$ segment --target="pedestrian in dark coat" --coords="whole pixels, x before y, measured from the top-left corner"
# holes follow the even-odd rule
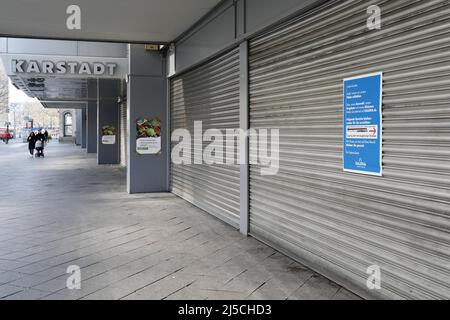
[[[37,141],[36,136],[34,132],[31,132],[28,138],[27,139],[29,151],[31,156],[33,157],[34,155],[35,146],[36,142]]]
[[[45,139],[45,138],[44,134],[40,131],[39,130],[35,137],[37,141],[38,140],[44,141]]]

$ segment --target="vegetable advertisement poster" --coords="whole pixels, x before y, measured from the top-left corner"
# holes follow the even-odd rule
[[[157,154],[161,153],[161,122],[158,118],[154,118],[150,120],[145,118],[141,118],[136,121],[137,137],[136,146],[136,150],[138,154],[144,155],[151,154]]]
[[[112,126],[103,126],[102,129],[101,134],[102,132],[102,144],[107,145],[114,145],[116,142],[116,128]]]

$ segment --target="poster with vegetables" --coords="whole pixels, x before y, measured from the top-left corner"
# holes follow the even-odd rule
[[[116,142],[116,128],[113,126],[103,126],[102,129],[101,134],[102,132],[102,144],[107,145],[114,145]]]
[[[158,118],[154,118],[150,120],[145,118],[137,119],[137,135],[136,150],[138,154],[145,155],[151,154],[149,155],[159,154],[161,151],[161,122]]]

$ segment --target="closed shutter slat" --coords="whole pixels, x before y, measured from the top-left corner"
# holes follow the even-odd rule
[[[192,134],[192,159],[195,151],[194,140],[194,121],[202,121],[203,132],[209,129],[217,129],[222,130],[239,128],[239,52],[236,48],[190,71],[171,79],[171,131],[178,129],[186,129]],[[240,168],[238,164],[230,165],[176,165],[172,163],[171,168],[171,189],[173,193],[190,202],[196,206],[238,228],[239,224],[240,200]],[[239,154],[227,153],[224,147],[224,161],[238,159]],[[203,148],[207,146],[208,142],[202,142]]]
[[[450,299],[450,11],[450,1],[408,1],[404,0],[362,1],[330,1],[251,40],[249,48],[250,108],[250,125],[251,129],[268,128],[280,129],[280,170],[276,176],[260,176],[260,165],[250,164],[250,234],[286,253],[366,298],[393,299]],[[383,71],[383,156],[384,176],[376,177],[344,173],[342,167],[343,135],[343,79]],[[366,26],[366,9],[374,3],[382,8],[382,29],[370,31]],[[368,277],[367,267],[379,264],[382,272],[381,290],[369,290],[366,285]],[[256,150],[257,146],[250,144],[250,151]]]

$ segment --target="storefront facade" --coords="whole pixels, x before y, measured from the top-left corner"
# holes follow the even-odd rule
[[[224,124],[235,128],[266,129],[275,128],[280,130],[279,144],[280,166],[278,174],[266,176],[260,174],[261,166],[257,163],[241,168],[210,166],[171,166],[171,191],[201,208],[287,254],[366,298],[391,299],[448,299],[450,185],[449,149],[450,89],[449,64],[450,42],[448,22],[449,3],[442,1],[407,1],[397,0],[378,3],[382,13],[381,29],[369,29],[369,8],[374,1],[332,1],[318,2],[254,34],[246,29],[253,20],[250,0],[222,6],[221,13],[189,33],[176,44],[176,70],[182,71],[171,77],[171,128],[192,128],[194,120],[202,120],[220,129]],[[344,79],[380,73],[382,80],[382,121],[377,128],[382,146],[380,153],[381,174],[371,175],[344,171]],[[209,35],[220,34],[227,17],[234,10],[238,13],[228,22],[235,25],[235,31],[211,58],[198,58],[213,51],[197,44],[208,43]],[[381,272],[381,288],[374,288],[367,284],[373,269]],[[248,152],[259,147],[250,141]]]
[[[290,256],[364,298],[373,299],[450,299],[450,5],[448,1],[368,0],[331,1],[269,0],[225,0],[172,42],[155,50],[140,44],[129,44],[124,52],[127,67],[112,67],[112,56],[100,65],[97,58],[82,57],[72,69],[58,59],[51,59],[52,65],[40,60],[34,67],[23,56],[8,60],[17,73],[59,73],[66,67],[67,77],[86,78],[82,92],[87,152],[98,153],[98,164],[121,164],[127,167],[128,193],[171,192],[238,229]],[[227,129],[260,132],[277,132],[278,136],[262,151],[277,149],[276,170],[263,174],[268,165],[262,162],[271,154],[260,157],[261,139],[236,139],[222,155],[226,163],[207,163],[201,158],[212,142]],[[182,141],[190,156],[182,155],[182,161],[174,160]]]

